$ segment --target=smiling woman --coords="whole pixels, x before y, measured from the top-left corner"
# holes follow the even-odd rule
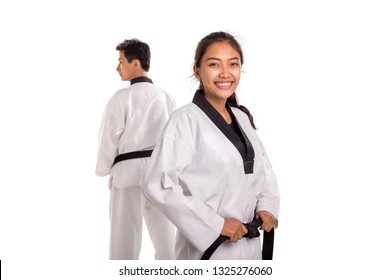
[[[263,146],[251,124],[249,111],[244,112],[240,110],[234,94],[240,80],[243,57],[241,48],[233,36],[224,32],[214,32],[202,39],[197,46],[194,65],[194,74],[200,82],[200,87],[196,92],[192,103],[185,105],[173,114],[162,137],[156,147],[146,171],[143,186],[146,197],[164,213],[177,226],[176,259],[201,259],[202,255],[220,235],[228,237],[229,241],[222,244],[210,258],[214,259],[261,259],[261,244],[259,238],[246,238],[248,231],[244,223],[248,223],[257,218],[261,218],[263,222],[262,228],[266,231],[270,231],[276,226],[279,213],[279,192],[275,177]]]

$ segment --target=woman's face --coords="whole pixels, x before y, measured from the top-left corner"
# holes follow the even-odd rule
[[[224,41],[225,42],[220,42],[210,45],[201,60],[200,68],[194,68],[195,76],[203,83],[204,91],[206,99],[212,102],[225,102],[227,98],[231,96],[236,89],[239,83],[241,74],[241,63],[239,54],[228,42]]]

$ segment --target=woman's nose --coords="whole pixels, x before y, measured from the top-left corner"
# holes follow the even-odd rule
[[[227,77],[229,74],[226,67],[222,66],[220,70],[220,72],[219,76],[225,78],[223,77]]]

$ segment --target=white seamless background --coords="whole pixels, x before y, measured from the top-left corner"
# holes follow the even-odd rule
[[[0,255],[4,279],[54,279],[85,278],[106,279],[116,273],[107,260],[109,231],[107,179],[94,176],[99,125],[106,102],[116,90],[126,85],[116,73],[117,57],[116,44],[126,38],[137,38],[150,44],[152,55],[150,75],[155,84],[171,93],[179,106],[191,101],[196,86],[191,76],[194,52],[197,42],[208,33],[221,30],[237,36],[242,44],[245,58],[242,80],[237,92],[241,103],[251,110],[276,174],[282,195],[280,222],[276,234],[274,257],[275,277],[314,276],[318,279],[328,279],[333,276],[359,276],[385,279],[389,248],[388,201],[390,150],[389,110],[390,44],[390,11],[388,1],[231,1],[151,1],[67,1],[22,0],[0,2],[0,78],[1,169],[0,206]],[[145,230],[140,264],[153,258],[153,250]]]

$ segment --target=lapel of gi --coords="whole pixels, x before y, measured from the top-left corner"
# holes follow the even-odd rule
[[[239,148],[236,141],[241,141],[235,133],[233,133],[229,126],[224,119],[216,109],[206,100],[201,91],[202,90],[197,90],[193,99],[193,103],[197,105],[210,119],[225,136],[229,139],[239,152],[243,160],[244,170],[245,174],[252,174],[253,172],[254,159],[255,155],[253,147],[247,136],[241,126],[237,120],[228,103],[226,103],[226,107],[230,114],[233,120],[238,126],[241,134],[244,140],[244,144],[246,147],[246,152]]]

